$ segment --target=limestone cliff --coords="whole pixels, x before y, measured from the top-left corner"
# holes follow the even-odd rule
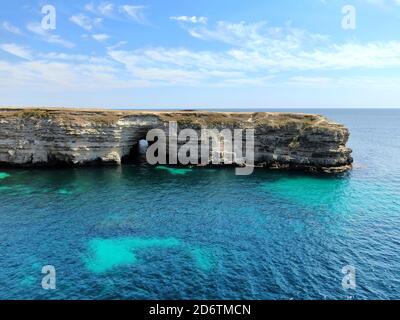
[[[149,111],[119,111],[72,109],[28,109],[2,108],[0,112],[0,165],[32,166],[107,164],[119,164],[130,155],[140,139],[145,138],[148,131],[153,128],[165,128],[168,121],[176,121],[181,129],[188,128],[251,128],[255,129],[255,163],[260,166],[279,169],[281,168],[333,173],[349,170],[352,164],[351,151],[346,145],[349,135],[348,129],[319,115],[288,113],[246,113],[187,111],[167,111],[163,112]]]

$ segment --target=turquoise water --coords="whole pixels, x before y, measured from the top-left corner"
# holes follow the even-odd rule
[[[181,169],[140,167],[34,170],[20,170],[0,169],[0,299],[301,299],[400,299],[400,134],[400,112],[387,110],[329,110],[322,113],[350,127],[352,135],[350,145],[354,150],[355,168],[351,173],[336,177],[330,177],[258,170],[251,176],[235,176],[233,168],[216,169],[203,168]],[[52,264],[57,270],[57,290],[47,292],[41,288],[41,267]],[[347,291],[342,288],[342,266],[353,265],[356,269],[356,290]]]

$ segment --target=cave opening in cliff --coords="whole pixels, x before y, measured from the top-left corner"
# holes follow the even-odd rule
[[[140,139],[131,149],[129,155],[123,157],[122,162],[125,164],[139,164],[143,165],[147,164],[146,155],[147,150],[149,146],[149,142],[145,139]]]

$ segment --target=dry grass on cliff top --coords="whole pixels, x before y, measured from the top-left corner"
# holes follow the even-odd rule
[[[0,108],[0,117],[4,118],[13,117],[27,119],[51,119],[65,123],[72,123],[77,124],[91,122],[102,125],[106,125],[115,124],[119,119],[130,116],[151,115],[156,116],[163,121],[176,121],[180,126],[184,125],[198,127],[209,125],[210,126],[236,126],[243,127],[267,125],[271,127],[299,126],[306,127],[316,127],[328,129],[336,129],[343,126],[329,121],[323,116],[313,114],[269,112],[219,112],[197,111],[155,111],[123,110],[87,109],[38,108],[37,108]]]
[[[7,118],[12,118],[12,117],[25,119],[42,120],[54,120],[63,123],[72,123],[79,124],[85,122],[93,122],[99,124],[109,125],[117,122],[123,115],[117,112],[104,111],[98,110],[70,109],[54,109],[28,108],[24,109],[4,108],[0,110],[0,117]]]
[[[275,127],[277,128],[289,126],[316,127],[321,127],[329,129],[340,125],[334,123],[329,121],[323,116],[319,115],[296,113],[251,112],[246,113],[244,112],[237,113],[233,112],[189,112],[187,113],[179,112],[173,113],[160,113],[159,116],[162,121],[177,121],[179,125],[206,126],[204,125],[237,126],[244,127],[268,125],[270,127]]]

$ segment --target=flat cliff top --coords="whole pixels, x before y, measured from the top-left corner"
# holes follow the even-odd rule
[[[320,115],[288,112],[238,112],[187,110],[167,110],[163,111],[151,110],[121,110],[70,108],[26,108],[4,107],[0,109],[0,119],[51,119],[58,122],[85,123],[91,122],[99,124],[105,124],[109,125],[116,124],[119,120],[136,116],[151,116],[156,117],[165,122],[174,121],[181,125],[194,125],[198,126],[213,125],[240,126],[240,127],[261,126],[266,125],[274,127],[280,127],[289,125],[300,125],[304,127],[316,127],[331,130],[345,129],[342,125],[335,123]]]

